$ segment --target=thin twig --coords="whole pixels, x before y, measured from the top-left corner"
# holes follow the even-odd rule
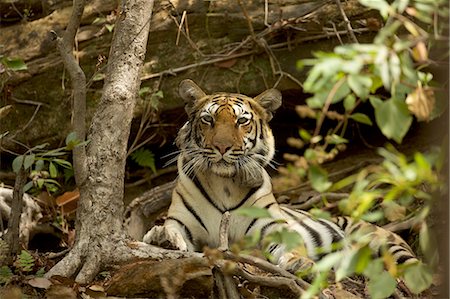
[[[354,43],[359,43],[355,35],[352,26],[351,28],[351,24],[342,6],[340,0],[335,0],[337,6],[345,22],[347,27],[347,31]]]
[[[258,276],[250,273],[244,270],[239,267],[235,267],[232,271],[233,274],[240,276],[246,280],[250,282],[258,284],[275,288],[287,288],[297,296],[301,296],[305,291],[305,289],[303,289],[297,284],[293,278],[280,277],[280,276],[273,277],[260,275]]]
[[[396,232],[409,229],[415,225],[420,222],[420,220],[414,217],[400,222],[395,222],[384,225],[383,228],[389,231]]]
[[[260,51],[252,50],[235,54],[231,54],[244,47],[247,42],[252,39],[248,37],[236,47],[225,54],[221,54],[218,58],[205,60],[200,62],[191,64],[176,68],[166,70],[156,73],[148,74],[141,77],[142,81],[151,79],[159,77],[166,75],[175,75],[178,73],[194,68],[213,64],[229,60],[231,59],[243,57],[256,54]],[[290,42],[291,43],[300,43],[328,38],[333,35],[329,33],[314,36],[302,37]],[[278,49],[286,47],[288,44],[288,42],[276,43],[278,44],[268,45],[272,49]],[[353,31],[361,33],[370,31],[368,28],[362,28],[360,29],[356,29]],[[342,34],[346,33],[346,31],[337,31],[337,33]],[[212,56],[218,56],[216,55],[209,55]]]
[[[171,166],[160,169],[158,169],[156,173],[152,173],[152,174],[143,178],[132,183],[126,184],[125,185],[126,188],[134,187],[138,186],[147,182],[150,182],[156,178],[163,175],[170,173],[176,172],[177,170],[177,166]]]
[[[325,198],[330,201],[337,201],[348,197],[350,195],[347,193],[321,193],[323,194],[318,194],[310,198],[305,202],[296,204],[296,203],[289,205],[297,209],[301,209],[303,210],[311,208],[313,206]]]
[[[307,289],[311,285],[305,281],[284,269],[281,268],[269,262],[259,258],[253,256],[242,254],[236,255],[229,251],[224,252],[224,257],[231,260],[252,265],[270,273],[292,279],[303,289]]]
[[[179,23],[178,30],[176,40],[176,46],[178,46],[179,42],[180,34],[182,30],[182,27],[186,16],[186,12],[184,9],[181,20],[180,21],[180,25]]]
[[[241,0],[238,0],[238,3],[243,13],[245,18],[246,18],[248,27],[251,35],[254,41],[257,42],[257,40],[253,26],[251,19],[245,7],[242,3]]]
[[[320,132],[323,122],[326,116],[326,114],[331,104],[334,97],[341,86],[345,81],[345,78],[341,78],[338,82],[335,83],[333,87],[330,91],[327,97],[323,108],[322,109],[322,113],[317,123],[313,136],[317,136]]]
[[[189,69],[198,67],[212,64],[229,60],[235,58],[244,57],[250,55],[255,54],[258,52],[255,50],[251,50],[253,51],[244,52],[228,56],[199,62],[199,63],[190,64],[188,65],[172,69],[166,70],[161,72],[145,75],[141,77],[141,80],[147,80],[159,77],[162,75],[168,74],[175,75],[175,74]]]

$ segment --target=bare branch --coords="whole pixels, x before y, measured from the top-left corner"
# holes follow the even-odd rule
[[[228,243],[229,227],[230,219],[231,215],[229,211],[225,211],[227,212],[223,213],[222,218],[220,223],[219,234],[219,247],[218,249],[222,251],[227,250],[229,246]]]
[[[27,176],[27,172],[24,170],[23,166],[21,166],[17,175],[14,187],[13,194],[13,198],[12,198],[10,215],[8,223],[8,230],[6,234],[4,240],[8,243],[9,249],[9,259],[11,259],[18,254],[20,246],[19,245],[19,226],[21,217],[23,202],[23,195],[24,193],[23,188],[25,184]]]
[[[71,17],[62,38],[57,35],[56,32],[52,32],[55,36],[58,49],[62,58],[64,65],[70,76],[72,84],[73,94],[73,127],[78,140],[84,141],[86,137],[85,118],[86,120],[86,77],[78,62],[72,53],[75,40],[76,33],[79,27],[85,4],[85,0],[74,0],[74,3]],[[78,146],[73,149],[74,171],[75,179],[78,186],[82,184],[87,175],[86,168],[86,154],[84,146]]]

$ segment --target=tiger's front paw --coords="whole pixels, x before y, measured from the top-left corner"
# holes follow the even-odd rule
[[[314,265],[314,261],[307,257],[293,252],[289,252],[284,254],[280,257],[279,264],[280,267],[294,274],[300,274],[301,276],[305,275],[309,275]]]
[[[178,230],[164,226],[154,226],[151,230],[144,235],[143,240],[146,243],[162,247],[168,249],[172,249],[176,250],[187,251],[188,247],[182,235]]]

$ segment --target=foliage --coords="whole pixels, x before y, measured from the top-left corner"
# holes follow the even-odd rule
[[[35,264],[35,260],[31,254],[24,250],[22,250],[20,254],[17,258],[14,264],[19,271],[23,272],[27,272],[27,273],[33,270]]]
[[[16,58],[8,57],[7,57],[0,55],[0,64],[5,68],[8,70],[13,71],[21,71],[26,70],[28,69],[26,64],[23,60],[23,59],[15,57]],[[1,67],[0,69],[0,73],[2,73]]]
[[[130,156],[132,160],[136,162],[139,166],[143,167],[147,167],[151,169],[155,174],[156,172],[155,158],[154,153],[147,149],[145,149],[140,148],[132,152]]]
[[[51,193],[57,192],[61,187],[60,183],[56,180],[62,175],[65,177],[66,181],[73,175],[72,164],[66,160],[69,153],[74,147],[85,144],[76,139],[76,135],[73,132],[67,135],[65,142],[67,146],[51,150],[45,151],[48,144],[44,144],[38,145],[30,149],[25,153],[16,157],[12,163],[12,169],[16,174],[22,168],[29,173],[32,180],[26,183],[24,187],[24,191],[38,191],[44,189]]]
[[[20,254],[16,259],[11,267],[5,266],[0,267],[0,285],[7,285],[12,281],[18,278],[22,278],[25,274],[29,279],[30,275],[37,277],[43,277],[45,273],[45,269],[42,267],[40,268],[33,274],[37,264],[35,259],[27,250],[22,250]]]
[[[11,280],[13,276],[13,272],[11,270],[8,266],[1,266],[0,269],[0,285],[8,284]]]
[[[302,157],[298,154],[286,154],[284,158],[290,162],[289,166],[280,170],[282,174],[308,179],[313,189],[322,193],[328,191],[332,192],[351,189],[349,196],[339,202],[338,207],[345,214],[354,218],[382,224],[389,222],[408,220],[420,229],[418,243],[426,263],[397,266],[390,255],[385,252],[373,259],[368,245],[370,240],[356,234],[346,238],[350,249],[329,254],[319,261],[311,271],[316,274],[311,287],[301,298],[311,298],[327,285],[329,274],[333,269],[337,283],[352,274],[364,275],[368,280],[368,291],[372,298],[386,298],[395,291],[397,277],[402,277],[410,290],[418,295],[432,284],[432,270],[437,264],[436,243],[427,222],[433,203],[433,197],[439,194],[445,186],[440,175],[445,158],[446,148],[433,148],[427,153],[416,152],[411,158],[397,151],[392,144],[378,150],[383,159],[381,164],[367,166],[357,173],[334,183],[330,182],[327,173],[320,165],[335,158],[338,153],[346,149],[346,131],[350,122],[371,126],[375,124],[386,137],[400,144],[410,128],[414,117],[419,121],[429,121],[441,115],[443,105],[439,103],[448,99],[440,99],[432,74],[424,70],[432,62],[428,56],[431,47],[440,36],[443,25],[437,20],[448,17],[447,1],[407,0],[384,1],[359,0],[362,4],[379,11],[386,23],[370,44],[349,44],[336,47],[332,53],[316,52],[313,59],[306,59],[298,62],[298,67],[311,66],[303,87],[305,91],[312,94],[305,104],[297,106],[296,111],[300,117],[315,119],[316,127],[313,133],[301,128],[297,137],[288,138],[288,144],[300,150],[306,147]],[[374,123],[368,115],[357,110],[364,103],[373,108]],[[323,127],[324,122],[335,122],[334,127],[325,133]]]
[[[428,54],[432,45],[436,44],[446,24],[439,21],[448,17],[447,1],[405,0],[397,0],[390,3],[384,0],[373,1],[361,0],[364,5],[379,10],[385,21],[385,25],[378,33],[372,43],[362,44],[358,43],[342,45],[335,48],[333,52],[316,52],[313,59],[305,59],[298,62],[298,67],[311,67],[303,86],[305,91],[313,95],[307,99],[306,104],[297,106],[296,110],[301,118],[311,118],[316,120],[316,128],[313,135],[301,129],[297,138],[291,138],[287,141],[293,146],[299,148],[309,147],[305,152],[303,159],[298,156],[286,155],[286,159],[305,170],[299,173],[302,177],[307,175],[316,190],[322,192],[329,187],[321,183],[323,174],[317,167],[310,167],[333,159],[340,151],[345,150],[347,141],[344,137],[350,122],[372,126],[373,123],[369,116],[357,110],[364,103],[370,104],[373,109],[376,125],[386,137],[400,144],[410,128],[414,117],[419,121],[429,121],[439,116],[447,104],[446,94],[441,96],[431,73],[425,71],[426,67],[433,63]],[[334,128],[322,135],[324,121],[337,121]]]

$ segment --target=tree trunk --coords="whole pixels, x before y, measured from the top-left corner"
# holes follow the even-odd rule
[[[92,280],[101,268],[110,264],[125,261],[133,256],[161,258],[165,251],[137,242],[131,245],[126,238],[123,226],[123,204],[124,176],[127,145],[134,106],[140,84],[139,76],[145,55],[153,1],[141,0],[130,0],[123,4],[121,13],[116,26],[109,58],[107,75],[101,100],[94,116],[88,137],[89,143],[87,147],[87,169],[88,177],[80,186],[80,199],[77,217],[76,230],[77,234],[75,244],[70,253],[47,273],[48,278],[54,275],[71,276],[76,274],[76,281],[86,283]],[[176,254],[171,257],[177,257],[181,254]]]

